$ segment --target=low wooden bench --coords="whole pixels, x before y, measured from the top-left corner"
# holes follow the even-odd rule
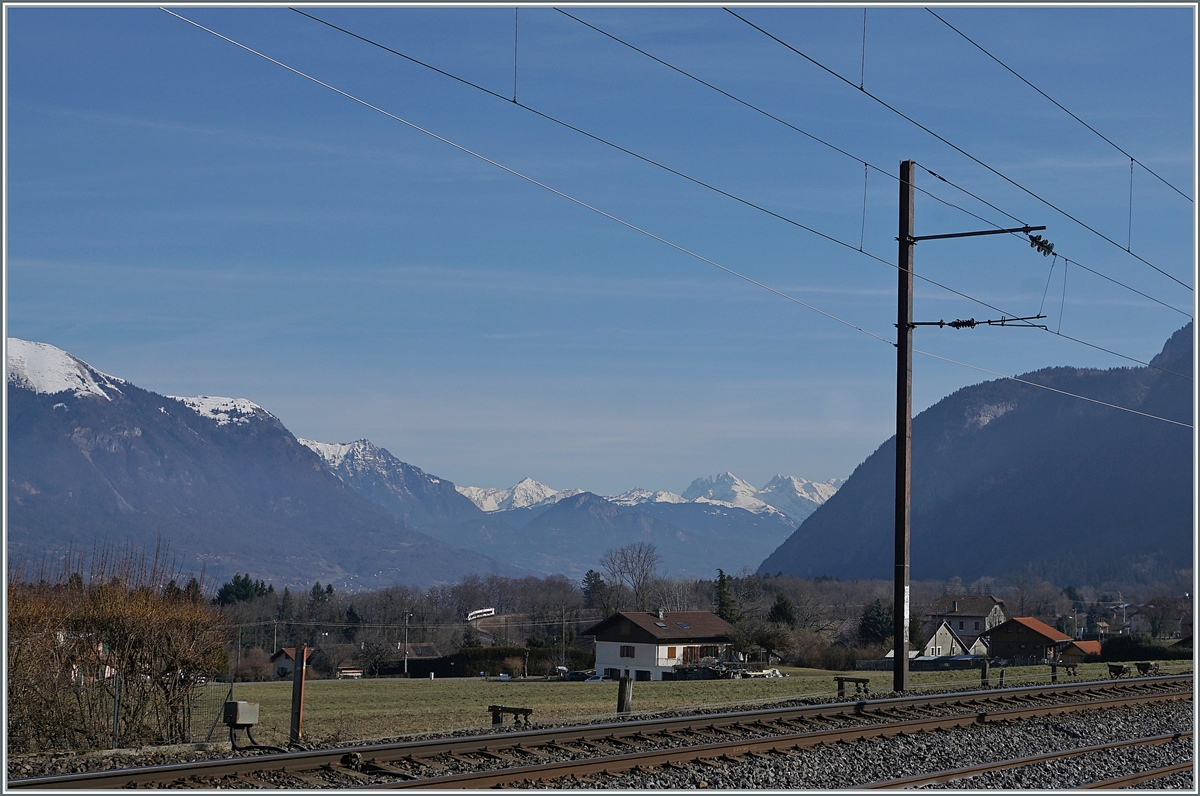
[[[837,684],[837,694],[840,699],[845,696],[847,682],[855,683],[856,688],[855,693],[869,693],[869,678],[861,677],[839,676],[833,676]]]
[[[507,713],[514,716],[514,723],[519,724],[523,723],[529,725],[529,718],[533,711],[531,708],[524,708],[512,707],[501,705],[490,705],[487,709],[492,713],[492,726],[502,725],[503,721],[503,714]]]
[[[1156,662],[1144,661],[1142,662],[1137,662],[1136,667],[1140,675],[1159,674],[1159,667]]]
[[[1122,664],[1117,664],[1109,663],[1108,667],[1110,678],[1119,678],[1128,674],[1129,672],[1129,666]]]

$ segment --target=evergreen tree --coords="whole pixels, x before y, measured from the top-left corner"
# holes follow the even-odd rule
[[[343,629],[343,637],[347,643],[352,643],[358,630],[356,626],[362,622],[361,616],[357,612],[352,604],[346,609],[345,620],[350,626]]]
[[[776,596],[775,600],[767,616],[768,621],[777,624],[785,624],[792,628],[796,627],[797,619],[794,606],[790,600],[783,592],[779,592]]]
[[[582,579],[581,590],[584,600],[584,606],[589,609],[599,607],[602,597],[601,592],[605,585],[603,578],[600,573],[590,568]]]
[[[308,607],[311,612],[325,602],[326,594],[318,580],[312,588],[309,595],[308,603]]]
[[[278,604],[276,618],[285,621],[293,619],[294,604],[293,597],[289,589],[286,586]]]
[[[716,612],[719,617],[732,624],[740,621],[741,617],[738,611],[735,600],[729,588],[728,578],[722,569],[718,569],[718,577],[716,587]]]
[[[894,623],[894,613],[893,608],[890,604],[885,606],[880,599],[876,599],[865,607],[860,622],[859,632],[860,640],[866,644],[879,644],[893,637]]]
[[[274,589],[261,580],[256,581],[252,580],[248,573],[242,575],[235,574],[231,581],[221,586],[213,602],[220,605],[228,605],[238,602],[247,601],[273,593]]]

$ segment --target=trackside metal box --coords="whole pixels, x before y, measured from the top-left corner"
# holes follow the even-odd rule
[[[259,703],[243,701],[226,701],[224,705],[224,724],[233,727],[249,727],[257,724],[259,720]]]

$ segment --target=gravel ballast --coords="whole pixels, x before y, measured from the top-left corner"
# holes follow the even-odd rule
[[[1091,711],[1010,725],[987,725],[858,743],[809,748],[786,755],[708,766],[591,778],[586,781],[561,780],[546,787],[634,790],[711,788],[720,790],[761,789],[825,790],[858,786],[873,782],[978,765],[1002,759],[1032,757],[1044,753],[1191,730],[1193,710],[1191,701],[1158,705]],[[929,788],[1062,789],[1193,759],[1191,739],[1153,747],[1144,747],[1065,759],[1014,770],[995,772]],[[1177,774],[1169,787],[1193,788],[1193,777]],[[1167,787],[1165,780],[1146,785],[1157,788]]]

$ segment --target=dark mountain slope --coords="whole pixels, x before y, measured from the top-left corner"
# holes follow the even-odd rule
[[[1109,578],[1136,578],[1163,574],[1192,564],[1192,430],[1004,379],[964,388],[917,416],[913,422],[912,577],[919,578],[999,576],[1028,571],[1063,582],[1096,583]],[[759,572],[833,576],[841,578],[892,577],[894,437],[864,461],[835,495],[803,523],[759,568]],[[1027,380],[1190,424],[1192,415],[1192,381],[1151,368],[1092,370],[1049,368],[1021,377]],[[1192,372],[1192,328],[1190,324],[1174,335],[1153,364],[1189,376]]]
[[[456,579],[467,572],[517,571],[478,554],[454,548],[406,528],[339,480],[314,453],[299,443],[275,417],[260,409],[224,425],[175,400],[123,383],[107,395],[41,394],[9,382],[8,387],[8,542],[10,554],[35,560],[74,548],[87,550],[100,541],[153,546],[159,533],[186,566],[206,567],[208,576],[223,579],[241,571],[281,584],[332,582],[341,586],[422,583]]]
[[[354,490],[412,528],[422,530],[426,528],[483,519],[486,515],[471,501],[456,490],[452,482],[426,473],[418,467],[402,461],[388,451],[364,439],[344,445],[333,445],[301,440],[305,445],[321,455],[333,473]]]

